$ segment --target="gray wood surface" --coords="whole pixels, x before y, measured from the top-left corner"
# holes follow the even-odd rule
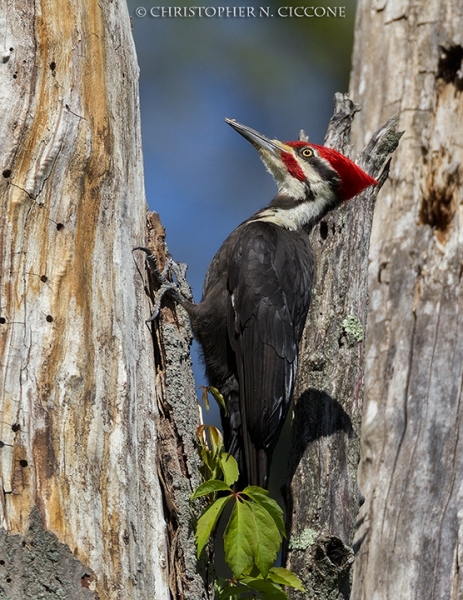
[[[349,598],[353,554],[351,546],[355,520],[359,505],[359,494],[356,481],[363,396],[364,340],[368,303],[368,248],[374,205],[379,188],[371,188],[328,215],[310,234],[316,262],[314,291],[301,349],[299,373],[296,389],[292,436],[288,514],[290,525],[287,565],[301,577],[307,589],[306,595],[296,591],[291,593],[292,598]],[[391,120],[374,135],[358,162],[369,174],[383,182],[387,175],[389,155],[394,151],[400,137],[396,132],[396,120]],[[325,143],[348,155],[351,121],[358,110],[346,95],[337,94],[335,112],[330,124]]]
[[[452,600],[463,597],[462,560],[463,453],[462,414],[463,338],[462,293],[463,238],[462,234],[463,88],[463,4],[458,1],[446,0],[373,2],[365,0],[359,6],[351,88],[352,98],[364,106],[352,134],[358,148],[376,127],[393,114],[399,115],[399,130],[406,130],[392,163],[390,179],[379,196],[374,218],[370,255],[370,301],[366,345],[365,407],[362,430],[362,458],[359,470],[359,486],[366,500],[360,511],[352,600],[417,599]]]
[[[151,335],[144,321],[150,310],[131,253],[132,247],[145,243],[146,211],[142,166],[138,90],[138,70],[126,1],[54,0],[33,3],[28,0],[5,0],[0,9],[2,60],[0,67],[1,120],[0,124],[0,516],[0,597],[12,600],[44,598],[169,599],[166,534],[161,488],[157,472],[156,393]]]

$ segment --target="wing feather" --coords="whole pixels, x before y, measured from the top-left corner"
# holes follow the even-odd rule
[[[240,408],[247,469],[250,482],[259,485],[266,485],[270,459],[288,411],[296,375],[298,346],[310,300],[313,260],[305,232],[291,232],[268,222],[255,222],[243,225],[234,249],[230,254],[228,270],[228,289],[230,297],[228,316],[228,328],[230,344],[235,354],[239,384]]]

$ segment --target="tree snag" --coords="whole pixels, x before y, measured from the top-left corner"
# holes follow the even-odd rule
[[[303,579],[308,594],[292,591],[291,598],[349,598],[353,553],[351,548],[355,521],[361,499],[357,487],[357,468],[359,457],[359,441],[363,399],[364,339],[368,305],[368,288],[367,284],[369,236],[376,197],[388,174],[391,153],[395,151],[401,135],[396,132],[396,119],[390,119],[372,138],[357,162],[368,173],[379,180],[380,186],[366,191],[326,217],[311,234],[316,264],[316,272],[313,295],[300,352],[300,368],[295,393],[288,503],[288,518],[290,522],[290,535],[288,543],[287,565]],[[336,94],[334,111],[324,143],[348,155],[351,122],[359,109],[350,101],[347,95]]]
[[[138,94],[138,70],[127,8],[125,1],[68,0],[65,10],[61,1],[6,0],[0,16],[5,51],[0,64],[0,84],[4,104],[0,132],[1,161],[0,194],[0,483],[0,593],[13,600],[30,597],[124,599],[168,599],[167,548],[161,489],[157,472],[157,405],[150,332],[144,324],[148,307],[130,249],[145,242],[146,201],[144,196]],[[32,547],[39,570],[30,593]]]
[[[462,514],[463,466],[462,462],[463,294],[462,194],[463,132],[462,60],[463,5],[450,0],[409,3],[393,0],[386,3],[364,0],[359,6],[351,85],[351,96],[365,107],[352,131],[358,148],[377,125],[394,114],[399,115],[399,128],[406,130],[391,167],[390,178],[378,200],[373,226],[370,256],[371,300],[366,344],[365,411],[362,432],[362,458],[359,470],[359,486],[365,498],[359,517],[352,599],[455,599],[463,597],[462,559]]]

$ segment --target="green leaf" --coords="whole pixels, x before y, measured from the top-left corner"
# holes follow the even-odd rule
[[[270,514],[282,536],[286,538],[286,534],[283,516],[283,511],[275,500],[268,497],[268,491],[256,486],[249,486],[244,489],[242,493],[244,493],[261,506]]]
[[[229,585],[221,591],[218,597],[219,600],[239,600],[243,598],[242,594],[243,590],[242,586],[238,587]]]
[[[226,416],[227,414],[228,416],[228,412],[225,401],[222,394],[220,393],[218,389],[213,386],[208,386],[208,389],[216,401],[218,405],[222,408]]]
[[[203,466],[206,466],[209,471],[211,472],[213,471],[213,467],[210,458],[210,452],[205,448],[201,448],[200,453],[201,458],[204,464]]]
[[[220,464],[224,477],[225,483],[230,486],[238,480],[239,476],[239,470],[237,462],[233,456],[223,451],[220,456]]]
[[[231,600],[236,599],[238,600],[243,598],[243,592],[248,591],[245,597],[249,598],[249,588],[247,586],[243,585],[238,582],[233,583],[227,580],[219,580],[219,585],[215,585],[215,590],[218,600]]]
[[[244,581],[249,587],[261,593],[263,598],[266,600],[289,600],[289,598],[285,592],[278,585],[267,579],[250,579],[246,578]]]
[[[213,455],[219,454],[223,449],[223,437],[220,431],[215,427],[210,425],[202,424],[197,429],[197,435],[199,442],[200,446],[206,450]]]
[[[208,390],[207,386],[197,386],[199,387],[197,388],[202,390],[201,399],[204,404],[206,408],[206,411],[209,411],[210,407],[209,399],[208,394]]]
[[[209,435],[211,446],[211,450],[214,456],[215,456],[222,450],[223,446],[223,438],[221,433],[216,427],[208,425],[207,427],[207,431]]]
[[[294,588],[302,592],[305,592],[302,582],[296,574],[289,570],[282,567],[274,567],[270,569],[268,575],[268,579],[278,584],[283,585]]]
[[[205,482],[200,485],[194,492],[190,497],[190,501],[198,498],[202,496],[220,491],[228,491],[231,495],[232,491],[231,489],[224,481],[213,479]]]
[[[250,496],[254,495],[255,494],[259,495],[268,496],[269,492],[265,489],[261,487],[257,486],[247,486],[243,491],[243,493],[245,493]]]
[[[246,569],[252,567],[256,551],[257,535],[255,519],[247,502],[238,501],[234,505],[231,516],[224,533],[224,541],[225,559],[235,578],[239,578]]]
[[[220,516],[227,502],[232,496],[226,496],[218,499],[204,512],[198,520],[195,534],[197,545],[197,554],[198,558],[212,533],[214,530]]]
[[[272,517],[266,509],[256,502],[250,502],[249,507],[255,519],[257,534],[257,545],[255,559],[256,566],[265,578],[274,563],[281,544],[282,537]]]

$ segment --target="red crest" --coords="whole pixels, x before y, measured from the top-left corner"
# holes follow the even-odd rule
[[[324,146],[302,142],[290,142],[286,144],[294,148],[311,147],[315,149],[321,157],[328,161],[334,170],[339,174],[341,181],[341,185],[339,195],[340,199],[344,201],[349,200],[371,185],[377,185],[378,182],[347,157],[335,150]]]

